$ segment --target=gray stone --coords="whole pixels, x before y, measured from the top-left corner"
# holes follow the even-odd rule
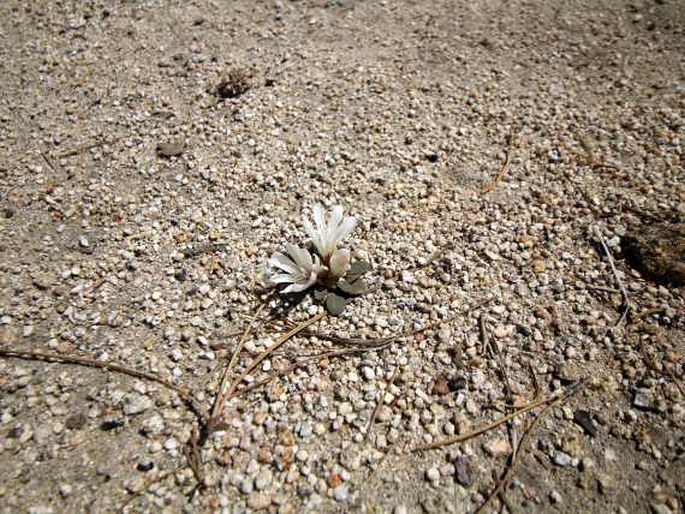
[[[647,410],[652,409],[654,405],[653,394],[652,389],[647,389],[641,388],[636,390],[634,396],[632,405],[640,409]]]
[[[475,479],[475,471],[472,458],[464,456],[459,456],[454,459],[455,477],[456,481],[461,485],[467,487],[471,486]]]
[[[134,415],[142,413],[149,409],[154,408],[154,402],[148,397],[144,395],[138,394],[133,394],[128,396],[125,402],[124,407],[124,414],[129,415]]]
[[[573,460],[571,456],[564,452],[557,450],[552,454],[552,460],[556,465],[564,467],[572,464]]]

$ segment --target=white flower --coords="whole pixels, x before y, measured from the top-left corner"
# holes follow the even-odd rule
[[[320,261],[317,255],[312,256],[307,250],[291,244],[286,244],[287,255],[279,252],[274,252],[269,261],[270,265],[282,271],[273,271],[268,278],[272,284],[287,283],[291,284],[280,292],[283,293],[300,292],[307,289],[316,282],[318,274],[321,269]]]
[[[319,204],[316,204],[313,209],[313,218],[314,224],[310,221],[304,218],[302,220],[305,230],[315,246],[324,263],[328,263],[328,260],[336,249],[339,242],[350,234],[356,224],[356,219],[353,217],[343,217],[343,207],[339,205],[334,206],[331,211],[330,219],[326,220],[323,207]]]

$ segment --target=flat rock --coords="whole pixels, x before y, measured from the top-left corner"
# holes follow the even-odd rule
[[[182,154],[185,148],[185,144],[183,140],[179,139],[177,140],[172,140],[164,142],[158,144],[156,150],[158,156],[165,157],[173,157],[178,156]]]
[[[458,483],[463,486],[468,487],[472,485],[475,479],[475,472],[472,460],[468,457],[463,456],[459,456],[454,460],[455,478]]]

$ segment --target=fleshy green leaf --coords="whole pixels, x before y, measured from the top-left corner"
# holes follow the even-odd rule
[[[350,282],[346,280],[340,281],[337,285],[339,290],[344,293],[351,296],[357,296],[363,294],[367,291],[367,287],[365,282],[361,279],[357,279],[356,281]]]
[[[347,303],[346,299],[334,293],[330,293],[326,298],[326,303],[325,301],[326,308],[329,314],[333,316],[339,316],[343,312],[345,308]]]
[[[373,269],[367,261],[356,261],[350,264],[350,268],[345,275],[345,279],[349,282],[354,282],[359,279],[362,275]]]
[[[356,261],[351,263],[349,271],[348,269],[348,274],[361,275],[368,272],[372,270],[372,266],[368,262],[364,261]]]
[[[327,290],[323,289],[315,289],[313,294],[316,301],[324,301],[329,294],[330,294]]]

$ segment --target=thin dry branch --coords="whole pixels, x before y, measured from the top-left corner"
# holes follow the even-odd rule
[[[137,370],[123,365],[77,356],[56,354],[35,350],[29,351],[0,348],[0,357],[15,358],[48,362],[53,362],[78,365],[122,373],[130,376],[155,382],[177,393],[183,401],[198,418],[202,424],[205,419],[205,415],[201,408],[196,404],[195,400],[189,391],[168,381],[165,379],[153,374]]]
[[[505,388],[505,398],[508,403],[513,403],[513,392],[505,364],[497,344],[491,343],[487,326],[485,314],[481,313],[479,320],[480,324],[480,331],[484,346],[489,352],[493,358],[497,361],[498,367],[498,373],[504,384]],[[516,455],[518,447],[518,442],[517,432],[510,420],[507,424],[507,429],[514,456]]]
[[[390,346],[391,341],[381,345],[357,348],[351,348],[335,351],[326,351],[304,356],[298,357],[295,361],[285,368],[259,381],[254,382],[235,392],[232,397],[240,396],[265,385],[277,378],[284,376],[293,371],[302,367],[310,361],[319,361],[325,359],[340,357],[346,355],[358,353],[375,352],[380,351]]]
[[[492,345],[490,338],[485,316],[482,312],[479,318],[480,334],[484,349],[489,352],[490,356],[494,358],[497,362],[500,374],[505,386],[506,392],[506,399],[509,403],[513,401],[513,392],[505,364],[497,344]]]
[[[202,466],[203,463],[200,452],[200,433],[197,428],[194,427],[184,449],[184,454],[189,465],[196,479],[197,485],[200,488],[205,488],[206,484],[204,470]]]
[[[516,411],[502,417],[494,421],[464,434],[461,434],[436,442],[418,446],[413,451],[415,452],[436,449],[451,444],[467,440],[482,434],[496,428],[506,422],[530,411],[538,407],[554,402],[569,395],[574,393],[583,383],[577,382],[565,390],[556,392],[548,396],[531,402]]]
[[[600,229],[596,226],[593,226],[594,230],[606,255],[612,271],[622,296],[623,300],[623,306],[624,308],[620,318],[616,324],[617,327],[622,324],[628,315],[630,309],[629,296],[622,280],[619,275],[611,252],[608,247]]]
[[[295,327],[284,334],[270,347],[251,362],[248,367],[221,396],[217,401],[216,416],[213,416],[208,427],[208,432],[212,432],[220,427],[220,423],[218,423],[218,416],[220,416],[224,406],[228,400],[235,396],[236,391],[239,386],[265,359],[296,334],[325,317],[326,313],[322,312]]]
[[[481,189],[481,194],[486,194],[493,190],[499,183],[506,173],[510,165],[515,148],[516,142],[516,133],[513,129],[510,133],[508,138],[509,144],[505,160],[500,167],[500,169],[496,177],[488,184]]]
[[[397,365],[394,370],[390,380],[384,388],[380,392],[378,401],[373,411],[368,423],[366,431],[364,435],[364,440],[368,440],[377,416],[383,401],[385,394],[388,390],[394,383],[399,369],[399,365]]]
[[[224,406],[225,398],[223,393],[227,386],[230,373],[234,367],[251,331],[254,320],[258,320],[266,304],[262,304],[254,317],[253,321],[247,323],[240,340],[229,362],[224,371],[211,412],[210,419],[210,424],[217,418]]]
[[[57,154],[58,159],[71,157],[90,150],[96,148],[109,144],[115,144],[130,136],[126,135],[125,135],[115,137],[108,141],[98,141],[86,144],[81,145],[71,149],[65,150]]]
[[[347,338],[335,335],[335,334],[324,333],[311,330],[304,330],[302,333],[303,335],[329,341],[338,344],[345,346],[356,346],[354,347],[368,346],[373,347],[387,344],[396,340],[404,334],[401,334],[382,338],[372,339],[367,339],[358,337],[354,338]]]
[[[650,316],[654,314],[661,314],[665,313],[666,308],[660,307],[654,308],[649,308],[631,317],[630,321],[633,323],[637,323],[642,321],[646,317]]]
[[[474,514],[479,514],[483,512],[496,496],[503,494],[504,489],[511,479],[516,469],[521,461],[522,455],[526,450],[530,437],[534,430],[551,408],[565,401],[577,391],[577,388],[573,389],[558,397],[552,402],[547,404],[526,429],[522,435],[518,445],[518,451],[512,454],[509,467],[506,471],[496,487],[479,507]]]
[[[357,354],[380,351],[389,347],[394,341],[390,340],[380,344],[367,345],[347,348],[339,350],[333,350],[298,356],[298,361],[319,360],[329,357],[337,357],[350,354]]]

